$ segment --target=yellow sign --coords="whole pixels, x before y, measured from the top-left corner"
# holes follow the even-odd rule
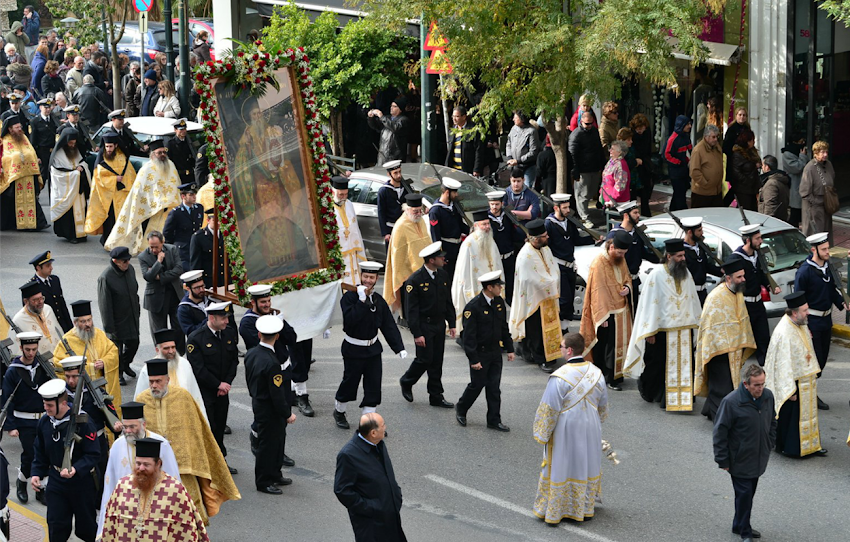
[[[437,49],[432,52],[426,69],[426,73],[431,74],[450,74],[453,72],[453,68],[444,49]]]
[[[436,22],[432,22],[426,37],[423,49],[431,51],[439,49],[443,49],[448,45],[448,41],[438,28]]]

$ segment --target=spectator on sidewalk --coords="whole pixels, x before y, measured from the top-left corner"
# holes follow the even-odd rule
[[[579,99],[579,105],[573,114],[570,121],[570,132],[574,131],[579,127],[581,115],[585,112],[590,112],[593,117],[593,127],[598,129],[598,122],[592,108],[592,104],[588,96],[582,95]]]
[[[513,120],[514,126],[509,130],[505,155],[507,166],[520,168],[523,172],[524,184],[529,188],[533,188],[533,184],[536,177],[536,160],[540,150],[540,145],[536,127],[530,125],[527,115],[518,110],[513,112]]]
[[[7,45],[13,45],[17,53],[22,56],[24,64],[28,64],[26,57],[26,49],[30,42],[28,37],[21,22],[16,21],[11,24],[11,30],[5,34],[5,41]],[[6,50],[7,55],[10,53]]]
[[[806,147],[806,137],[800,134],[794,134],[788,143],[782,150],[781,158],[784,166],[784,170],[789,176],[791,181],[790,194],[790,212],[789,223],[795,227],[800,227],[802,216],[802,199],[800,195],[800,188],[802,173],[809,159]]]
[[[391,103],[389,116],[385,115],[380,109],[372,109],[367,114],[367,123],[374,130],[380,133],[379,149],[377,163],[382,164],[395,160],[400,160],[405,163],[408,159],[408,140],[410,128],[410,122],[403,112],[406,105],[406,100],[403,96],[399,96]]]
[[[761,164],[761,159],[757,150],[754,145],[755,134],[748,128],[743,128],[740,132],[733,148],[731,168],[727,172],[731,175],[727,177],[731,185],[731,190],[734,194],[739,206],[747,210],[758,211],[758,195],[761,184],[758,171]]]
[[[122,85],[124,103],[126,104],[127,112],[127,117],[134,117],[139,116],[138,104],[134,103],[134,99],[141,83],[141,69],[138,62],[132,62],[130,65],[130,73],[124,79]]]
[[[606,159],[599,135],[599,131],[594,128],[594,119],[591,112],[583,112],[581,118],[581,126],[570,134],[568,147],[574,163],[572,174],[574,182],[574,192],[576,199],[576,210],[587,227],[593,227],[593,223],[589,215],[589,204],[598,197],[601,180],[601,171]]]
[[[448,138],[445,165],[478,177],[482,175],[484,164],[484,146],[479,133],[474,133],[465,137],[461,130],[471,130],[475,124],[468,120],[467,110],[464,106],[458,105],[454,108],[452,116],[453,128]]]
[[[557,163],[549,135],[547,134],[545,138],[544,149],[538,156],[536,161],[537,179],[536,184],[539,184],[541,191],[548,196],[557,192]],[[569,176],[571,167],[569,156],[567,152],[567,162],[565,166],[567,170],[567,176]]]
[[[97,130],[102,124],[106,122],[106,116],[109,111],[105,109],[108,97],[102,90],[95,85],[95,81],[92,75],[88,74],[83,76],[83,85],[77,92],[75,100],[80,106],[82,121],[93,130]]]
[[[790,188],[791,182],[789,176],[783,171],[778,168],[778,159],[770,154],[762,159],[762,173],[760,177],[762,185],[759,195],[758,211],[763,214],[777,218],[783,221],[787,221],[788,217],[790,197]]]
[[[32,76],[30,84],[30,88],[34,90],[37,94],[41,92],[41,81],[44,76],[44,70],[49,54],[49,50],[47,44],[40,44],[36,49],[31,64],[32,72]],[[38,99],[42,99],[40,95]]]
[[[65,86],[61,78],[58,73],[59,63],[53,60],[50,60],[46,62],[44,70],[44,75],[41,82],[41,88],[42,96],[46,98],[50,95],[55,95],[64,92]]]
[[[693,149],[690,139],[690,133],[692,126],[692,122],[690,118],[684,115],[678,115],[674,124],[674,131],[667,140],[664,156],[668,164],[668,171],[673,190],[672,196],[669,207],[669,211],[687,209],[687,191],[690,187],[690,177],[688,169],[689,158],[687,153]]]
[[[722,186],[724,170],[723,157],[719,141],[720,130],[717,126],[710,124],[705,127],[702,139],[693,150],[689,164],[691,183],[691,208],[719,207],[723,206]]]
[[[158,80],[156,70],[150,69],[144,73],[143,84],[139,85],[138,89],[134,97],[133,104],[133,110],[140,116],[153,116],[154,108],[158,102],[159,98],[157,83]]]
[[[619,126],[619,114],[618,103],[611,101],[603,103],[603,117],[599,129],[601,144],[605,147],[606,151],[610,150],[612,143],[617,140],[617,134]]]
[[[211,60],[210,46],[208,42],[209,33],[205,30],[201,30],[194,41],[192,51],[199,57],[202,62],[207,62]]]
[[[640,160],[637,171],[642,186],[639,192],[640,197],[641,213],[642,216],[651,216],[651,211],[649,205],[653,190],[654,176],[651,158],[653,145],[653,139],[649,124],[648,118],[643,113],[638,113],[629,121],[629,126],[632,132],[633,144],[633,148],[636,158]]]
[[[629,168],[625,159],[628,149],[627,143],[615,139],[611,144],[609,151],[610,158],[603,171],[603,175],[600,200],[605,206],[613,208],[619,203],[630,201],[630,177]]]
[[[69,69],[66,75],[65,80],[66,96],[75,104],[75,96],[76,92],[82,85],[83,70],[85,65],[85,59],[81,56],[76,56],[73,63],[73,67]]]
[[[802,226],[804,234],[808,236],[827,231],[830,246],[834,246],[832,226],[832,215],[825,210],[825,194],[828,189],[835,189],[835,173],[832,163],[828,160],[829,150],[829,144],[824,141],[817,141],[812,146],[813,159],[804,167],[800,188],[800,193],[802,200]]]
[[[627,152],[623,157],[628,167],[629,175],[629,200],[637,200],[638,195],[641,191],[642,185],[642,179],[639,173],[639,167],[644,162],[637,157],[633,145],[633,133],[630,128],[625,127],[618,130],[617,135],[617,140],[624,142],[627,148]]]
[[[39,42],[40,22],[40,17],[38,13],[31,4],[24,7],[23,16],[21,23],[24,32],[28,38],[28,44],[26,44],[26,55],[28,60],[31,58]],[[14,24],[12,28],[14,29]]]

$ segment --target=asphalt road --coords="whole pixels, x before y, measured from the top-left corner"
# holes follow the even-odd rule
[[[423,381],[414,388],[415,402],[411,405],[402,399],[397,381],[409,363],[394,357],[385,345],[382,414],[388,423],[388,448],[405,501],[401,519],[409,541],[489,541],[711,541],[732,539],[733,491],[727,474],[717,468],[712,459],[711,424],[698,413],[703,401],[698,398],[694,413],[666,413],[640,399],[634,381],[627,381],[623,392],[610,392],[610,415],[602,431],[617,451],[621,465],[603,464],[603,500],[593,521],[550,528],[531,515],[543,449],[530,437],[534,414],[548,377],[537,368],[520,360],[505,364],[502,383],[502,419],[512,430],[508,435],[486,429],[484,394],[468,414],[469,426],[463,429],[455,422],[453,411],[429,407]],[[343,370],[339,352],[341,329],[333,329],[331,339],[314,341],[315,359],[307,387],[317,415],[313,419],[300,416],[288,432],[287,453],[297,464],[285,473],[295,479],[282,496],[264,495],[253,489],[253,458],[249,450],[250,401],[241,367],[233,388],[229,422],[234,434],[226,437],[230,464],[240,470],[235,479],[243,500],[227,503],[209,526],[212,541],[260,540],[270,537],[309,541],[349,541],[353,538],[347,514],[332,492],[336,453],[354,433],[336,428],[332,420],[333,398]],[[766,541],[847,540],[848,449],[850,360],[847,348],[835,343],[825,376],[820,381],[820,395],[833,409],[820,413],[821,436],[830,456],[796,460],[774,454],[756,495],[752,522]],[[67,300],[95,299],[97,277],[109,261],[95,237],[76,247],[46,231],[39,233],[0,233],[1,296],[10,314],[18,308],[18,289],[34,272],[26,262],[42,250],[53,250],[56,272],[63,281]],[[443,382],[447,399],[455,403],[468,381],[467,363],[459,347],[449,340],[446,347]],[[143,309],[141,346],[134,365],[137,369],[154,351]],[[17,441],[6,436],[4,445],[13,481],[20,449]],[[412,354],[414,342],[407,330],[401,330],[406,347]],[[46,509],[31,498],[28,508],[43,515]],[[350,403],[349,421],[356,422],[356,403]],[[142,295],[144,287],[138,267],[134,261]]]

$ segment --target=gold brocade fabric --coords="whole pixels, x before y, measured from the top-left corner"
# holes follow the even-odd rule
[[[0,340],[6,339],[9,335],[10,326],[5,318],[0,318]],[[5,313],[5,309],[3,305],[2,300],[0,300],[0,307]]]
[[[559,308],[555,298],[547,298],[541,302],[540,307],[541,322],[544,352],[545,360],[549,362],[559,359],[561,357],[560,348],[560,344],[562,337],[562,332],[559,314]]]
[[[694,395],[706,395],[708,391],[705,367],[714,357],[728,353],[733,387],[737,387],[743,362],[754,352],[756,346],[748,313],[742,293],[734,294],[722,283],[709,293],[703,308],[696,344],[694,379]]]
[[[179,387],[169,387],[167,394],[161,399],[154,398],[149,389],[138,395],[136,401],[144,403],[147,429],[163,436],[171,443],[182,479],[188,475],[196,477],[203,493],[203,505],[209,517],[214,516],[222,503],[228,500],[239,500],[241,496],[230,474],[226,463],[208,425],[204,419],[197,404],[190,393]],[[212,491],[203,491],[205,481],[210,482]],[[184,479],[187,489],[190,482]]]
[[[0,161],[0,193],[6,191],[11,186],[14,191],[16,219],[16,228],[20,230],[35,229],[37,225],[36,204],[36,179],[39,175],[38,159],[34,148],[26,138],[20,143],[9,133],[0,142],[2,146],[2,161]],[[43,185],[43,181],[39,181],[39,187]]]
[[[93,174],[90,199],[86,217],[85,232],[92,235],[102,233],[102,226],[109,213],[110,205],[114,210],[114,216],[117,217],[135,181],[136,173],[131,163],[127,167],[122,180],[123,190],[117,190],[117,176],[101,165],[97,166]],[[116,156],[111,160],[104,160],[113,170],[119,173],[123,171],[128,158],[120,150],[116,150]]]
[[[597,336],[597,328],[608,320],[609,316],[615,315],[616,344],[615,357],[615,378],[621,377],[632,325],[632,316],[627,297],[619,295],[625,285],[632,289],[631,276],[624,260],[615,266],[606,254],[601,254],[592,263],[589,271],[579,333],[585,338],[586,346],[583,355],[587,361],[592,361],[592,350],[598,341]]]
[[[537,410],[533,426],[533,433],[535,440],[541,444],[545,444],[549,442],[557,424],[560,413],[545,402],[541,402]]]
[[[83,355],[84,351],[87,359],[86,371],[93,381],[105,376],[107,383],[105,388],[107,393],[113,397],[113,404],[116,408],[118,418],[121,419],[120,406],[123,402],[120,385],[119,362],[119,354],[116,346],[101,329],[95,328],[95,334],[86,351],[86,344],[78,337],[74,328],[63,336],[76,355]],[[55,348],[53,354],[53,364],[56,369],[61,369],[61,360],[65,359],[68,355],[61,341]],[[105,363],[103,370],[96,370],[94,364],[96,360],[101,360]],[[111,431],[106,433],[111,436]]]
[[[144,495],[137,489],[133,487],[131,476],[123,477],[107,503],[102,536],[102,542],[208,542],[209,540],[204,524],[185,487],[174,478],[163,472],[162,478],[149,495]]]
[[[407,214],[403,213],[401,217],[397,220],[393,228],[387,253],[383,295],[388,304],[393,310],[397,310],[400,306],[401,301],[397,294],[411,274],[424,265],[422,259],[418,253],[432,243],[425,220],[420,217],[415,223],[410,221]]]
[[[541,474],[533,509],[534,514],[539,518],[544,519],[546,523],[557,523],[566,517],[579,522],[594,516],[595,503],[602,497],[601,482],[601,474],[589,480],[573,480],[569,479],[561,483],[553,483],[547,475],[547,468]],[[551,460],[552,445],[550,442],[547,446],[547,455]]]

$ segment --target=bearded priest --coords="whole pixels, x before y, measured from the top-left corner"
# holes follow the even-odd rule
[[[676,238],[665,240],[666,263],[655,268],[646,279],[641,295],[643,302],[638,305],[631,334],[624,370],[626,376],[638,379],[638,388],[643,399],[649,402],[658,402],[668,411],[691,411],[693,406],[692,355],[692,330],[698,329],[701,307],[695,284],[687,266],[683,239]]]
[[[332,185],[334,210],[338,228],[340,248],[345,264],[345,269],[342,282],[356,288],[360,283],[360,261],[366,261],[365,249],[354,206],[348,199],[349,183],[348,178],[341,176],[334,176],[331,181]]]
[[[37,197],[44,182],[39,178],[40,173],[37,156],[34,148],[29,141],[23,127],[21,115],[9,115],[3,122],[0,132],[0,189],[0,230],[39,231],[49,226]]]
[[[422,208],[422,194],[406,194],[402,216],[395,222],[388,246],[383,296],[392,311],[397,313],[401,308],[402,296],[400,291],[407,279],[416,271],[422,267],[422,259],[418,254],[432,243],[427,223],[423,217]]]
[[[135,182],[136,172],[129,159],[119,147],[119,135],[109,132],[103,136],[102,141],[104,148],[103,154],[98,156],[93,174],[91,194],[86,219],[85,227],[86,233],[92,235],[101,234],[100,243],[104,245],[112,231],[117,217],[121,210]]]
[[[464,307],[477,295],[481,292],[478,277],[497,271],[504,273],[501,256],[492,234],[489,215],[489,211],[485,209],[473,213],[474,228],[472,233],[464,240],[460,247],[456,262],[451,290],[451,295],[456,314],[456,327],[458,334],[462,329]]]
[[[76,145],[80,135],[74,128],[66,128],[61,134],[50,157],[50,216],[56,235],[67,239],[73,244],[87,241],[85,229],[86,213],[86,195],[90,190],[91,175],[84,156]]]

